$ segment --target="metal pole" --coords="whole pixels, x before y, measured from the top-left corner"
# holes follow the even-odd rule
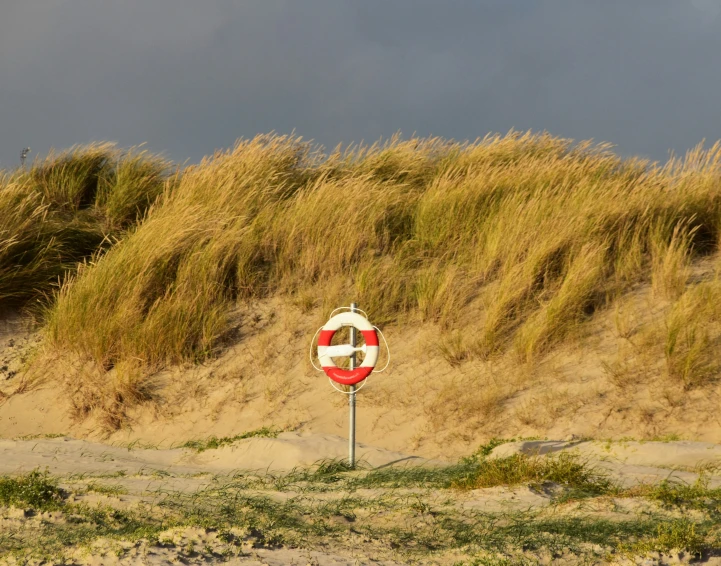
[[[356,427],[355,423],[356,411],[356,385],[350,385],[349,406],[349,411],[350,415],[349,422],[349,464],[351,468],[355,468],[355,437]],[[356,327],[350,327],[350,343],[355,348],[357,344],[356,331]],[[350,357],[350,370],[355,369],[356,359],[355,351]],[[355,313],[357,308],[357,303],[351,303],[351,312]]]

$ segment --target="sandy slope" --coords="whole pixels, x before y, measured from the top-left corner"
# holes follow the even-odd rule
[[[721,442],[721,380],[687,391],[664,374],[661,311],[649,308],[650,289],[643,286],[622,301],[615,312],[601,312],[572,339],[532,366],[521,365],[512,355],[485,362],[473,360],[451,365],[438,342],[452,331],[428,325],[384,328],[394,356],[386,373],[373,375],[358,396],[358,441],[396,452],[450,460],[468,454],[493,437],[680,439],[716,443]],[[39,335],[29,331],[17,315],[0,317],[0,439],[42,434],[60,434],[117,444],[138,442],[163,448],[210,436],[232,436],[267,425],[298,432],[347,436],[347,397],[333,390],[324,374],[314,371],[308,360],[308,340],[325,319],[318,308],[307,312],[289,300],[275,298],[239,308],[232,316],[240,331],[238,339],[205,365],[169,369],[151,377],[152,401],[128,410],[122,429],[111,431],[104,426],[102,411],[96,410],[87,415],[76,410],[83,400],[77,384],[88,379],[86,366],[44,353]],[[101,382],[118,378],[112,373],[92,378]]]
[[[533,368],[514,365],[508,360],[488,362],[471,361],[453,367],[440,355],[437,345],[438,329],[430,327],[385,330],[394,352],[388,373],[373,376],[358,397],[358,441],[385,449],[432,458],[451,459],[467,454],[492,437],[605,438],[681,438],[694,441],[721,442],[721,421],[717,410],[721,397],[721,383],[712,383],[703,388],[685,391],[664,378],[659,365],[642,359],[647,376],[630,370],[627,382],[612,379],[602,367],[624,353],[613,331],[612,313],[601,316],[577,342],[564,347]],[[0,367],[9,366],[0,376],[0,437],[9,438],[41,434],[62,434],[115,444],[137,442],[166,447],[212,435],[231,436],[267,425],[305,433],[347,436],[347,399],[333,390],[324,376],[315,372],[307,360],[307,339],[322,322],[319,311],[307,315],[292,305],[274,299],[237,313],[237,322],[244,330],[241,341],[228,347],[218,358],[202,366],[170,369],[152,377],[155,400],[130,410],[123,428],[110,433],[102,427],[99,412],[74,420],[72,399],[83,369],[67,360],[28,355],[40,346],[38,336],[25,330],[16,317],[0,322]],[[101,379],[115,379],[112,373]]]

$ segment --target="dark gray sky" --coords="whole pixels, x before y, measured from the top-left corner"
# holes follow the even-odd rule
[[[52,0],[0,1],[0,167],[16,166],[22,146],[31,145],[34,155],[96,140],[115,141],[124,147],[141,143],[178,161],[195,161],[218,148],[230,147],[237,138],[270,132],[295,133],[328,146],[360,140],[373,141],[397,132],[468,140],[514,129],[546,130],[558,136],[613,142],[622,155],[637,154],[665,161],[671,148],[681,153],[706,138],[709,143],[721,138],[721,0],[435,0]]]

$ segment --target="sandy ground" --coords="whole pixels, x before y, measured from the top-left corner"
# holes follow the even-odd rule
[[[200,452],[184,448],[158,449],[113,446],[68,438],[41,438],[25,440],[0,440],[0,474],[16,474],[44,468],[54,475],[117,475],[120,471],[126,475],[152,475],[156,472],[193,479],[203,475],[227,475],[237,472],[287,472],[294,469],[309,467],[325,460],[341,460],[347,458],[348,444],[346,439],[331,435],[285,432],[274,438],[252,438],[239,440],[230,445]],[[571,452],[605,472],[626,487],[644,483],[655,483],[671,478],[692,484],[704,470],[711,479],[710,487],[721,486],[721,445],[680,441],[661,442],[527,441],[509,443],[496,447],[491,454],[491,458],[505,457],[518,453],[546,455]],[[356,447],[358,463],[368,469],[402,465],[441,466],[449,463],[400,453],[360,444]],[[175,485],[182,490],[198,487],[197,481],[186,487],[178,480]]]
[[[231,445],[201,452],[185,449],[151,449],[120,447],[68,438],[41,438],[29,440],[0,440],[0,474],[12,474],[47,468],[52,474],[110,474],[122,471],[131,474],[157,471],[187,475],[209,473],[213,474],[228,473],[239,470],[248,471],[288,471],[295,468],[310,466],[321,461],[345,459],[348,454],[348,440],[335,436],[285,432],[274,438],[251,438],[237,441]],[[360,444],[355,448],[359,464],[375,468],[391,465],[438,465],[439,462]]]
[[[71,490],[100,483],[118,494],[90,491],[71,498],[76,503],[129,508],[168,493],[194,494],[231,482],[241,474],[249,472],[262,475],[306,467],[326,458],[343,458],[348,447],[345,438],[320,434],[281,433],[277,438],[252,438],[237,441],[231,445],[198,453],[189,449],[155,449],[113,446],[64,437],[0,441],[0,475],[43,469],[60,478],[62,487]],[[74,552],[73,564],[100,565],[238,564],[277,565],[406,564],[390,551],[373,547],[366,538],[354,544],[311,550],[288,547],[256,546],[246,531],[241,532],[243,544],[230,549],[217,531],[194,527],[173,528],[159,535],[167,543],[98,539]],[[712,487],[721,486],[721,446],[708,443],[670,442],[523,441],[496,446],[489,458],[500,458],[520,453],[545,455],[573,452],[626,487],[668,479],[692,483],[704,469]],[[521,486],[488,488],[459,492],[436,492],[425,489],[360,489],[353,496],[371,500],[387,497],[422,501],[427,508],[455,508],[460,512],[501,513],[544,513],[553,518],[561,515],[628,520],[629,516],[642,518],[659,512],[658,504],[642,499],[602,499],[558,507],[553,498],[558,494],[553,486],[542,489]],[[360,444],[358,452],[366,467],[425,465],[438,466],[442,463]],[[302,492],[292,488],[278,491],[261,488],[246,490],[244,494],[265,496],[278,501],[343,501],[349,495],[341,491]],[[0,510],[0,529],[17,529],[21,523],[31,529],[37,521],[60,524],[68,520],[57,514],[26,515],[23,510]],[[680,554],[614,562],[618,564],[686,564],[691,557]],[[552,564],[575,564],[573,556],[557,556]],[[721,565],[721,556],[708,556],[704,564]],[[433,558],[444,564],[454,564],[453,555]],[[683,517],[676,511],[668,519]],[[529,564],[540,558],[531,554]]]

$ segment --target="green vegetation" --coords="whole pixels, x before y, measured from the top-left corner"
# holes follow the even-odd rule
[[[530,485],[538,489],[550,481],[572,490],[576,497],[611,493],[616,489],[612,481],[571,454],[563,453],[556,457],[547,457],[520,455],[497,459],[467,458],[454,465],[434,468],[416,467],[393,467],[371,470],[362,475],[343,479],[338,473],[343,471],[342,466],[322,465],[311,476],[304,471],[287,475],[283,479],[292,481],[287,483],[297,490],[299,482],[313,482],[334,483],[343,481],[346,488],[352,491],[363,488],[426,488],[445,489],[454,488],[464,490],[500,486]]]
[[[104,495],[113,496],[123,495],[128,493],[127,489],[120,485],[112,485],[101,483],[96,482],[92,482],[87,485],[87,491]]]
[[[504,438],[493,437],[485,444],[481,445],[471,457],[473,459],[485,458],[491,454],[496,447],[509,443],[542,440],[540,437],[505,438]]]
[[[609,492],[613,484],[607,478],[593,470],[589,466],[570,453],[563,452],[557,456],[530,456],[523,454],[519,454],[504,458],[485,460],[480,461],[477,468],[473,473],[459,481],[454,482],[454,486],[473,489],[503,485],[512,485],[527,484],[539,486],[546,482],[553,482],[581,492],[593,494],[600,494]]]
[[[26,475],[15,478],[9,477],[0,477],[0,506],[26,506],[41,510],[48,510],[57,509],[62,501],[63,492],[58,486],[57,480],[49,476],[47,472],[43,473],[37,470]]]
[[[264,438],[276,438],[281,431],[273,427],[263,427],[258,429],[250,431],[231,437],[222,437],[220,438],[213,436],[203,440],[192,440],[184,443],[179,447],[191,449],[199,453],[207,450],[219,448],[226,445],[230,445],[237,441],[249,438],[259,437]]]
[[[25,524],[18,528],[5,528],[0,534],[0,557],[13,556],[20,559],[21,564],[30,559],[42,560],[55,559],[64,556],[69,548],[86,545],[101,538],[133,541],[145,538],[153,539],[162,530],[163,522],[154,519],[151,514],[137,510],[128,512],[107,506],[94,506],[65,504],[60,509],[72,519],[66,522],[42,522],[29,525]]]
[[[721,487],[709,488],[709,479],[707,475],[702,473],[696,482],[690,485],[676,480],[666,480],[655,486],[643,486],[629,492],[633,494],[640,494],[649,499],[657,501],[669,508],[677,507],[688,510],[704,510],[721,521]]]
[[[682,549],[694,555],[699,555],[704,549],[704,536],[700,533],[697,525],[691,521],[683,519],[679,519],[657,524],[655,536],[647,536],[634,543],[621,545],[621,551],[630,554],[642,554],[654,552],[668,552],[675,549]]]
[[[685,551],[696,554],[720,547],[721,538],[718,526],[719,489],[709,489],[703,478],[694,486],[667,483],[622,491],[583,462],[569,458],[550,458],[545,466],[537,456],[522,462],[517,456],[495,461],[471,457],[452,467],[432,469],[405,468],[370,470],[350,470],[339,461],[324,461],[311,468],[280,475],[243,475],[212,480],[209,486],[192,493],[163,490],[138,495],[135,505],[113,508],[112,497],[127,493],[127,486],[99,484],[91,477],[69,479],[65,492],[57,487],[59,480],[37,472],[13,478],[0,478],[0,506],[18,506],[53,511],[65,520],[32,520],[33,513],[6,523],[0,536],[0,557],[56,559],[101,539],[108,541],[105,548],[121,555],[136,547],[176,548],[179,557],[238,555],[251,546],[343,549],[351,536],[354,546],[382,557],[409,560],[465,556],[470,564],[531,564],[543,555],[600,561],[613,556],[640,556],[653,552]],[[570,493],[582,489],[594,502],[580,515],[575,512],[577,504],[561,497],[547,510],[480,512],[458,506],[468,494],[466,487],[532,485],[551,480]],[[618,498],[634,497],[661,503],[660,511],[608,518],[602,509],[610,503],[609,495]],[[199,528],[210,537],[203,543],[185,539],[172,529]],[[89,492],[109,497],[106,503],[85,503],[81,497]],[[694,508],[694,516],[679,519],[674,512]],[[278,490],[285,491],[285,497],[276,497]],[[591,510],[599,507],[599,517]]]

